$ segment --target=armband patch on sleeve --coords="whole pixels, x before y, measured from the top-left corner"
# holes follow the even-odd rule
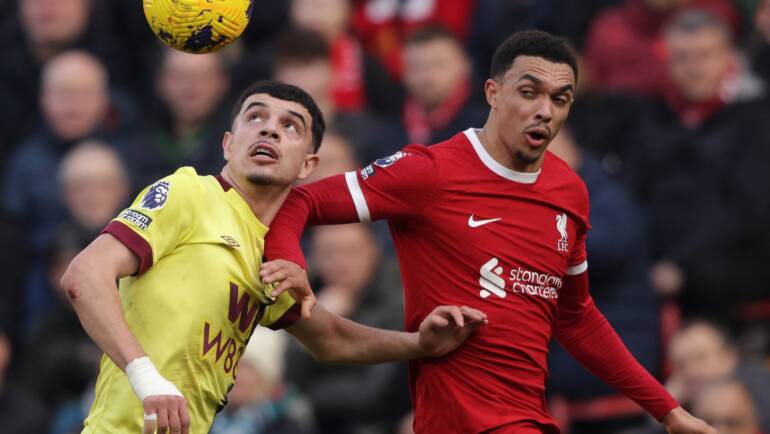
[[[159,181],[150,187],[142,198],[141,207],[149,210],[162,208],[165,204],[167,200],[170,187],[170,182],[166,181]]]
[[[143,231],[147,229],[152,222],[152,218],[140,212],[130,209],[125,209],[119,216],[119,218],[125,220],[130,223],[137,227]]]
[[[378,159],[373,164],[379,167],[385,168],[390,166],[394,164],[399,160],[404,157],[411,154],[408,152],[399,151],[394,154],[390,156]]]

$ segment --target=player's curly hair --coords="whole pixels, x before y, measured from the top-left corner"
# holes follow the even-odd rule
[[[266,94],[275,98],[287,101],[295,102],[303,106],[309,113],[311,117],[311,129],[313,150],[317,153],[320,147],[326,127],[324,118],[321,111],[311,96],[304,90],[296,86],[275,80],[264,80],[253,83],[240,94],[233,107],[231,115],[231,124],[233,123],[242,109],[244,103],[251,95],[258,94]]]
[[[529,56],[540,57],[551,62],[568,64],[573,71],[576,81],[578,76],[577,60],[573,51],[565,40],[546,32],[538,30],[528,30],[515,33],[504,41],[497,49],[492,60],[490,70],[490,76],[495,79],[502,78],[511,67],[516,57],[521,56]]]

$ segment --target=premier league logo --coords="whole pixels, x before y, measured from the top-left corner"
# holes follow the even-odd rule
[[[160,181],[155,184],[147,191],[142,199],[141,207],[145,209],[158,209],[163,207],[167,199],[170,186],[169,181]]]
[[[383,158],[378,159],[373,163],[377,166],[383,168],[390,166],[405,156],[409,155],[409,153],[401,152],[403,151],[399,151],[394,154],[390,156]]]

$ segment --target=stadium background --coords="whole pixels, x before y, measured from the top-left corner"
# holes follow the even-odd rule
[[[765,90],[770,83],[770,0],[302,0],[258,2],[244,37],[219,53],[196,57],[163,48],[146,25],[139,0],[0,0],[0,252],[0,432],[9,433],[76,433],[89,406],[100,353],[85,335],[57,283],[68,262],[143,186],[183,165],[194,165],[200,173],[216,173],[222,165],[220,146],[234,95],[255,79],[278,78],[304,87],[319,103],[331,128],[321,148],[321,176],[349,170],[411,142],[433,143],[471,126],[482,127],[487,111],[481,88],[494,47],[513,31],[537,27],[565,36],[579,52],[582,66],[578,94],[566,127],[551,147],[581,174],[591,193],[593,227],[588,245],[593,295],[633,352],[687,406],[729,434],[770,433],[770,327],[770,101]],[[370,434],[410,432],[405,366],[319,367],[283,334],[259,331],[242,362],[238,382],[212,433],[301,433]],[[402,319],[399,275],[384,225],[316,229],[306,237],[314,287],[328,309],[370,325],[400,329]],[[556,347],[552,353],[549,403],[568,433],[652,433],[660,431],[634,405],[593,379]],[[720,387],[711,381],[729,377]]]

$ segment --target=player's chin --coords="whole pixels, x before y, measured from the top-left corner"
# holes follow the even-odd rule
[[[516,151],[516,158],[521,162],[528,164],[533,164],[537,162],[541,157],[545,151],[545,147],[541,148],[533,148],[525,146]]]
[[[252,184],[258,186],[269,186],[274,185],[278,183],[278,178],[270,173],[261,173],[255,172],[247,175],[246,179]]]

